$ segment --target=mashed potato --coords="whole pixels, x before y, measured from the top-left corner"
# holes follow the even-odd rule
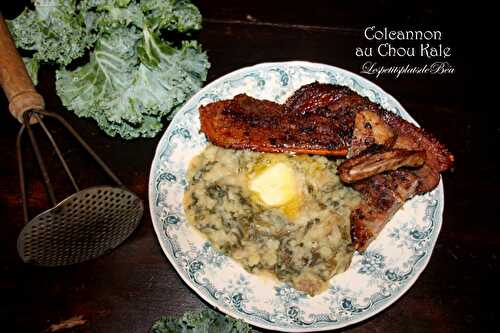
[[[243,150],[231,150],[208,145],[203,152],[192,160],[188,172],[188,185],[184,197],[184,207],[188,222],[205,235],[216,248],[241,263],[251,273],[270,272],[280,280],[289,283],[297,289],[314,296],[326,288],[331,277],[346,270],[350,263],[354,250],[351,243],[349,218],[351,210],[359,203],[360,194],[341,183],[336,173],[338,163],[321,156],[314,156],[260,153]]]

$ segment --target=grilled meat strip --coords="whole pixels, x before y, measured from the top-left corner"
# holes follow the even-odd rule
[[[201,129],[214,144],[227,148],[248,149],[265,152],[288,152],[324,155],[346,156],[353,139],[354,124],[358,113],[362,111],[365,117],[371,113],[376,114],[396,138],[394,148],[426,151],[426,163],[439,173],[451,168],[453,157],[442,144],[429,134],[391,112],[385,110],[375,103],[344,86],[325,84],[315,82],[301,87],[282,105],[269,101],[255,99],[244,94],[237,95],[233,99],[214,102],[200,108]]]
[[[439,184],[441,170],[450,166],[454,157],[444,149],[440,143],[442,150],[436,148],[432,142],[437,142],[430,134],[419,138],[417,134],[420,129],[404,130],[400,129],[406,126],[407,122],[402,122],[392,128],[383,120],[384,116],[391,119],[393,123],[399,121],[391,115],[379,112],[367,111],[361,111],[356,114],[352,140],[348,155],[348,159],[339,166],[340,174],[343,181],[350,182],[366,178],[374,174],[403,167],[414,167],[420,164],[420,159],[424,159],[424,165],[413,172],[418,178],[419,182],[417,189],[417,194],[428,192]],[[421,148],[432,146],[431,151],[426,151]],[[356,174],[356,178],[350,180],[349,174]],[[373,154],[377,151],[384,151],[384,154]],[[403,157],[413,156],[408,160]],[[425,141],[419,144],[418,140]],[[442,164],[440,160],[446,161]]]
[[[356,115],[351,146],[349,150],[349,158],[339,165],[339,176],[346,183],[356,182],[352,186],[362,194],[363,200],[350,215],[351,234],[355,247],[358,251],[364,251],[400,207],[414,195],[432,190],[438,185],[440,178],[439,172],[426,163],[428,153],[424,150],[411,150],[420,147],[414,143],[413,135],[406,135],[403,130],[396,134],[397,129],[393,130],[382,118],[383,114],[379,112],[367,111],[360,111]]]
[[[285,106],[273,102],[255,99],[244,94],[240,94],[231,99],[208,104],[200,108],[201,129],[212,143],[226,148],[241,149],[249,149],[264,152],[289,152],[311,154],[345,156],[351,139],[354,114],[347,109],[334,112],[325,108],[318,108],[303,112],[288,112]]]
[[[379,174],[353,184],[353,188],[362,194],[363,200],[351,213],[350,219],[351,223],[351,236],[356,250],[361,252],[365,250],[373,239],[376,237],[387,223],[403,204],[417,193],[417,189],[419,182],[418,177],[411,172],[402,170],[388,172],[383,174]]]
[[[200,108],[201,131],[205,133],[210,141],[215,144],[226,148],[259,150],[265,152],[277,152],[279,151],[275,144],[275,138],[279,137],[283,133],[276,133],[279,129],[290,125],[280,123],[286,119],[283,119],[284,109],[282,105],[269,101],[255,99],[243,94],[234,97],[233,99],[221,101],[209,104]]]
[[[385,172],[385,171],[396,170],[402,167],[419,167],[424,164],[426,155],[424,150],[420,150],[416,151],[403,149],[382,149],[375,152],[366,151],[355,157],[346,160],[339,166],[338,171],[341,180],[346,183],[352,183]]]
[[[347,87],[336,85],[319,83],[315,82],[301,87],[286,101],[285,106],[287,114],[308,113],[318,109],[329,110],[331,114],[325,113],[329,117],[335,117],[349,127],[353,138],[344,140],[349,142],[348,148],[358,146],[358,153],[373,144],[385,145],[397,148],[412,150],[424,150],[426,154],[426,163],[439,173],[450,169],[453,163],[453,155],[432,135],[403,119],[396,114],[383,109],[377,104],[372,102],[367,98],[361,96]],[[362,133],[356,125],[355,120],[359,123],[366,119],[364,128],[377,127],[372,131],[372,135],[363,135],[364,148],[357,140],[361,140],[355,133]],[[349,156],[353,156],[357,153],[353,150]]]
[[[414,195],[430,191],[438,185],[441,172],[450,169],[453,163],[453,155],[430,134],[358,94],[346,87],[315,82],[301,87],[282,105],[268,101],[258,100],[243,94],[228,100],[211,103],[200,108],[201,129],[214,144],[227,148],[248,149],[265,152],[288,152],[343,156],[348,157],[339,167],[340,177],[363,195],[363,200],[351,214],[351,234],[356,249],[363,251],[402,205]]]
[[[378,114],[372,111],[361,111],[356,114],[354,125],[353,136],[347,157],[348,158],[359,155],[360,153],[373,146],[379,146],[392,147],[396,140],[396,136],[393,130],[386,124],[383,121]]]

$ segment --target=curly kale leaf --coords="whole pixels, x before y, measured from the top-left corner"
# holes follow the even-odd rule
[[[128,0],[83,0],[78,6],[84,17],[87,26],[99,31],[108,31],[120,25],[128,25],[132,24],[141,29],[146,25],[153,31],[157,31],[162,29],[183,32],[201,29],[201,25],[202,17],[197,7],[186,0],[142,0],[139,2]]]
[[[198,311],[200,312],[187,312],[181,318],[167,317],[163,317],[152,325],[151,333],[232,333],[248,333],[251,329],[249,325],[243,322],[220,314],[212,310],[208,310]]]
[[[182,0],[141,0],[140,6],[145,16],[147,25],[151,27],[153,30],[160,29],[175,30],[181,32],[186,32],[192,30],[197,30],[201,29],[201,25],[202,17],[197,7],[188,1]]]
[[[200,88],[206,77],[209,66],[208,58],[195,41],[185,41],[178,49],[159,37],[160,30],[173,30],[185,32],[201,28],[201,16],[197,8],[186,0],[44,0],[35,2],[35,10],[26,10],[17,18],[8,23],[18,48],[34,51],[32,59],[26,62],[30,74],[35,81],[39,64],[46,62],[58,63],[61,69],[57,71],[56,90],[64,105],[81,117],[93,117],[102,129],[111,136],[119,135],[125,138],[152,137],[162,129],[161,118],[172,113]],[[72,71],[64,68],[75,59],[82,57],[88,48],[93,48],[88,63]]]
[[[206,77],[209,66],[207,57],[196,42],[184,42],[180,48],[175,48],[160,39],[157,35],[145,27],[142,33],[131,33],[130,29],[117,30],[106,38],[102,38],[96,46],[89,63],[73,71],[61,70],[57,72],[56,89],[64,105],[80,116],[94,118],[105,132],[112,136],[119,135],[128,139],[140,136],[152,137],[162,129],[161,118],[175,109],[199,89]]]
[[[79,10],[84,19],[86,26],[90,29],[99,33],[109,32],[117,28],[133,25],[141,30],[144,24],[144,16],[138,3],[130,0],[82,0],[78,6]]]
[[[28,57],[23,57],[23,61],[26,67],[28,73],[32,81],[35,86],[38,84],[38,72],[40,65],[40,64],[39,60],[35,57],[30,58]]]
[[[67,0],[52,0],[48,1],[38,1],[34,11],[26,9],[16,18],[8,22],[9,28],[18,48],[35,51],[35,55],[39,61],[46,62],[54,62],[63,66],[68,64],[75,59],[84,55],[86,49],[90,48],[95,43],[96,35],[87,30],[80,16],[76,14],[76,10],[75,1]]]

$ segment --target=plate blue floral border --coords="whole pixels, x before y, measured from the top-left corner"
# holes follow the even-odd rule
[[[149,187],[149,203],[153,225],[162,248],[170,262],[184,281],[203,299],[226,314],[262,328],[290,332],[318,331],[336,329],[362,321],[374,315],[391,305],[411,287],[428,263],[441,227],[444,201],[442,181],[434,191],[412,199],[398,212],[364,254],[356,253],[348,270],[331,279],[329,290],[315,297],[311,297],[283,283],[249,274],[231,259],[218,252],[197,232],[186,223],[182,205],[182,197],[186,184],[186,169],[191,158],[201,151],[207,142],[203,134],[199,131],[198,107],[213,101],[230,98],[239,93],[246,93],[251,96],[281,102],[302,85],[315,81],[333,83],[347,86],[387,109],[416,124],[412,118],[393,97],[371,82],[351,72],[329,65],[297,61],[276,63],[264,63],[234,71],[212,82],[198,92],[178,111],[158,144],[150,172]]]

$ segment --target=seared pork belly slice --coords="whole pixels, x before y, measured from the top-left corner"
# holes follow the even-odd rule
[[[384,123],[380,116],[376,112],[370,111],[361,111],[356,114],[354,125],[353,136],[347,158],[350,158],[358,155],[370,147],[375,146],[373,145],[390,147],[394,144],[396,137],[393,131],[388,125]]]
[[[384,110],[382,117],[384,121],[394,132],[397,138],[392,148],[398,148],[412,150],[424,150],[426,153],[426,164],[438,173],[451,169],[454,161],[454,157],[443,144],[438,141],[434,136],[422,129],[410,123],[393,113]]]
[[[424,164],[426,156],[425,151],[417,151],[401,149],[381,149],[381,150],[373,152],[366,150],[359,155],[343,161],[338,168],[338,172],[341,180],[346,183],[351,183],[388,171],[396,170],[402,167],[410,167],[414,168],[422,166]]]
[[[284,105],[268,101],[256,99],[243,94],[237,95],[232,99],[211,103],[200,108],[201,129],[212,143],[226,148],[241,149],[250,149],[263,152],[292,152],[302,154],[311,154],[345,156],[350,148],[350,156],[354,156],[373,144],[377,144],[410,150],[426,150],[426,164],[440,173],[452,167],[453,157],[434,137],[393,113],[382,109],[379,105],[343,86],[315,82],[302,87],[289,97]]]
[[[417,190],[417,194],[423,194],[428,192],[436,188],[439,183],[440,179],[440,173],[429,166],[430,165],[425,164],[423,166],[413,171],[413,174],[417,177],[419,182]]]
[[[409,150],[424,150],[426,154],[426,164],[438,172],[443,172],[451,168],[454,160],[453,155],[433,135],[405,120],[393,112],[385,110],[379,105],[360,95],[346,87],[337,85],[314,82],[298,89],[285,103],[286,114],[314,113],[318,109],[330,112],[329,116],[343,122],[348,126],[352,126],[349,157],[355,156],[365,149],[374,144]]]
[[[225,148],[242,149],[249,149],[262,152],[292,152],[302,154],[330,155],[345,156],[351,139],[354,115],[348,110],[341,110],[332,117],[327,109],[318,109],[305,113],[288,113],[282,105],[269,101],[259,100],[241,93],[230,100],[214,102],[200,108],[201,129],[212,143]]]
[[[283,109],[282,105],[270,101],[254,99],[246,95],[237,95],[233,99],[220,101],[203,106],[200,109],[201,131],[205,133],[210,141],[216,145],[226,148],[241,149],[251,149],[269,152],[271,147],[272,138],[276,135],[275,130],[280,127],[280,121],[283,117]]]

